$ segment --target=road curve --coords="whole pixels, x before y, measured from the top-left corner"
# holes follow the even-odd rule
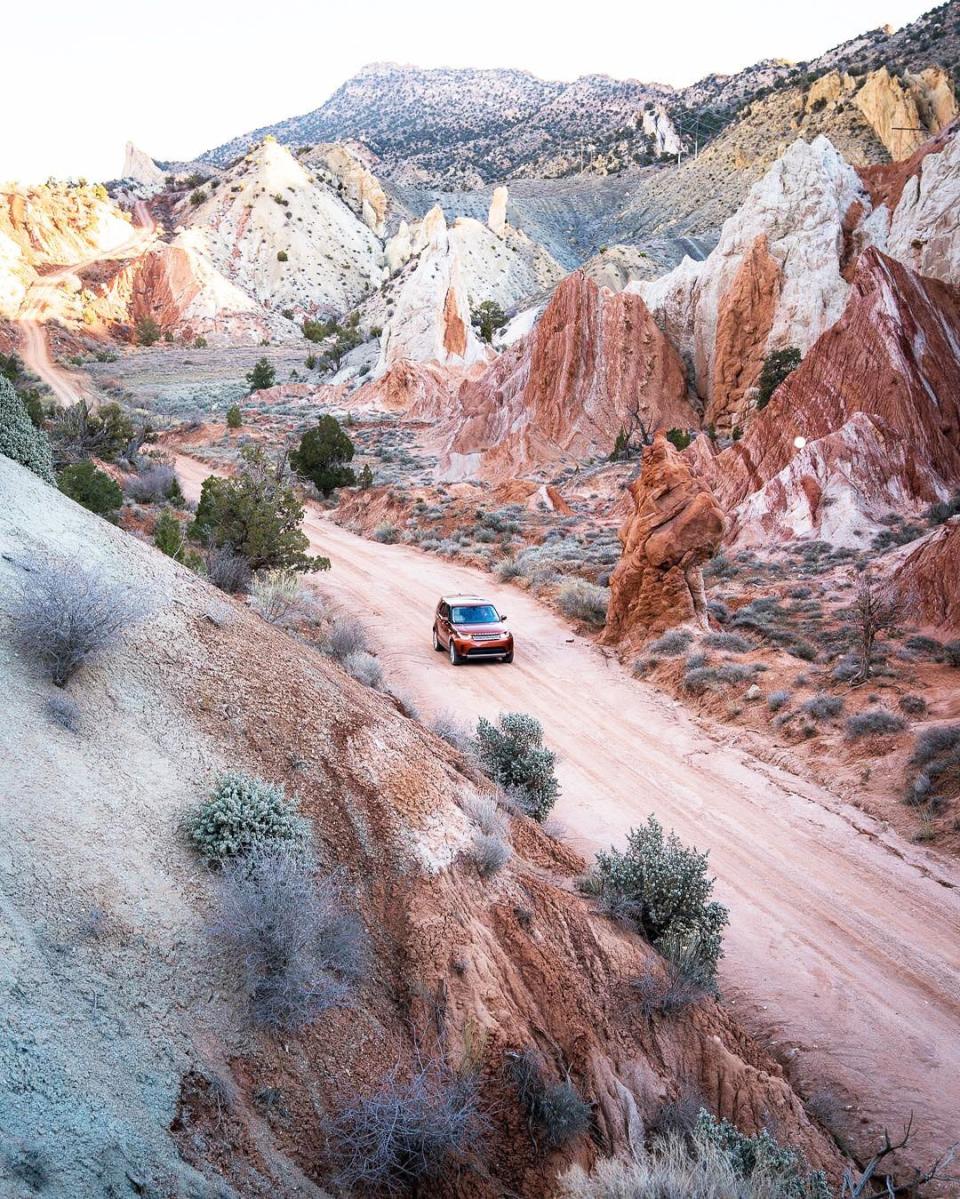
[[[129,238],[114,247],[101,248],[87,257],[64,266],[37,278],[23,300],[17,320],[20,331],[20,354],[25,364],[52,392],[58,404],[65,407],[77,402],[83,396],[82,383],[78,376],[55,363],[51,357],[45,325],[55,308],[56,296],[65,280],[79,269],[104,258],[131,257],[143,251],[152,239],[156,225],[146,203],[138,200],[134,207],[134,224]]]
[[[795,1061],[799,1079],[831,1086],[857,1103],[851,1138],[860,1150],[869,1150],[883,1124],[896,1131],[912,1110],[916,1119],[912,1155],[921,1161],[960,1138],[960,939],[960,866],[910,844],[823,789],[752,756],[730,729],[715,735],[698,725],[678,703],[636,680],[534,598],[478,570],[460,567],[412,548],[361,539],[338,527],[309,504],[304,526],[314,551],[330,556],[334,567],[314,580],[320,589],[364,621],[391,682],[411,696],[426,717],[446,709],[466,723],[507,709],[531,712],[543,722],[548,744],[559,752],[562,795],[555,812],[585,854],[618,843],[652,811],[687,842],[709,851],[718,896],[732,912],[721,976],[725,998],[746,1026],[764,1031]],[[470,590],[493,597],[508,614],[518,642],[515,664],[481,663],[455,668],[430,646],[430,616],[439,594]],[[195,499],[210,468],[188,457],[177,458],[177,470],[187,497]]]

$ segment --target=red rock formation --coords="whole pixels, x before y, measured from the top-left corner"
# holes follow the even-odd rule
[[[401,359],[376,380],[367,384],[354,394],[351,406],[358,407],[371,404],[412,419],[442,420],[450,417],[456,406],[456,393],[464,378],[469,377],[469,372],[457,367],[441,367],[437,364]]]
[[[902,601],[911,620],[948,630],[960,629],[960,520],[955,519],[931,535],[904,560],[891,576],[891,588]]]
[[[744,438],[715,459],[712,474],[719,499],[728,510],[737,509],[734,522],[746,540],[760,540],[773,534],[788,536],[819,532],[840,543],[855,544],[870,537],[869,522],[891,508],[915,507],[943,498],[960,480],[960,295],[947,285],[921,277],[871,247],[861,255],[844,314],[813,346],[799,368],[779,387],[767,408],[754,418]],[[798,454],[796,438],[807,442]]]
[[[885,204],[892,213],[898,204],[907,183],[919,173],[924,159],[930,154],[940,153],[949,141],[960,129],[958,122],[954,122],[922,145],[909,157],[901,161],[860,167],[856,168],[868,192],[874,209]]]
[[[660,435],[644,453],[642,474],[629,488],[636,508],[620,531],[623,554],[611,578],[611,597],[603,639],[606,643],[637,645],[668,628],[691,620],[706,626],[706,612],[701,565],[718,550],[724,533],[724,515],[712,492],[691,473],[689,460]]]
[[[451,288],[446,291],[444,302],[444,329],[443,342],[445,350],[450,354],[460,357],[465,357],[467,346],[467,335],[465,322],[459,313],[456,292]]]
[[[639,296],[600,289],[581,272],[575,272],[559,285],[536,326],[527,337],[506,351],[479,378],[465,383],[458,394],[462,415],[449,448],[448,468],[452,477],[476,474],[502,479],[567,460],[579,461],[592,454],[609,452],[620,430],[636,431],[640,422],[647,429],[697,425],[698,419],[687,398],[685,375],[679,356],[660,331]]]
[[[780,295],[781,271],[778,261],[769,254],[766,235],[759,234],[740,265],[732,284],[721,300],[718,316],[715,347],[712,410],[715,418],[722,421],[732,420],[740,410],[745,392],[757,384],[762,370],[768,338],[774,322]]]

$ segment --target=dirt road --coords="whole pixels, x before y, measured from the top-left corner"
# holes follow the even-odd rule
[[[81,267],[104,258],[117,258],[133,256],[143,251],[153,236],[156,226],[147,206],[142,200],[134,206],[134,223],[130,237],[118,245],[99,249],[86,258],[61,267],[40,277],[31,287],[23,301],[17,321],[21,332],[20,353],[25,365],[50,389],[61,406],[68,406],[78,401],[83,395],[82,381],[79,376],[55,364],[51,356],[45,326],[47,321],[57,310],[57,296],[65,281]]]
[[[894,1129],[915,1112],[915,1158],[960,1139],[960,868],[912,845],[823,790],[752,756],[729,731],[717,740],[689,717],[678,703],[637,682],[534,598],[479,571],[458,567],[413,549],[354,537],[309,507],[305,524],[313,549],[332,558],[333,570],[315,578],[319,588],[356,614],[369,629],[390,680],[413,697],[426,718],[445,708],[466,723],[503,710],[530,711],[543,722],[548,744],[559,752],[563,793],[555,812],[585,853],[623,842],[626,832],[653,812],[687,842],[709,851],[718,895],[732,912],[721,976],[725,997],[746,1026],[766,1031],[796,1065],[796,1077],[834,1087],[839,1097],[857,1103],[850,1130],[854,1143],[867,1150],[884,1122]],[[503,605],[518,640],[515,664],[481,663],[455,668],[430,646],[430,622],[436,599],[444,591],[479,591]],[[195,499],[209,468],[184,456],[176,465],[187,496]]]

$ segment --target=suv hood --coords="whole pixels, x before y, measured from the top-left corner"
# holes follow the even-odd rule
[[[489,635],[493,634],[504,635],[509,632],[507,626],[502,622],[493,622],[495,623],[473,624],[461,624],[452,626],[457,635],[471,635],[482,634]]]

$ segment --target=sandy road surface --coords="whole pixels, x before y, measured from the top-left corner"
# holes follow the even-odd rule
[[[915,1114],[914,1158],[939,1150],[960,1137],[960,868],[912,845],[823,790],[750,755],[730,732],[718,741],[690,718],[679,704],[638,683],[535,599],[479,571],[453,565],[408,547],[385,545],[355,537],[309,506],[304,526],[314,550],[332,558],[332,571],[315,577],[320,589],[356,613],[370,631],[389,677],[416,701],[426,717],[446,708],[468,723],[501,710],[529,711],[544,723],[548,744],[559,751],[563,793],[555,812],[585,852],[617,843],[652,811],[687,842],[710,851],[718,896],[732,911],[721,975],[725,996],[748,1027],[763,1029],[795,1059],[800,1079],[828,1082],[844,1096],[855,1096],[861,1124],[853,1130],[859,1148],[869,1148],[880,1124],[896,1130],[912,1110]],[[515,664],[481,663],[454,668],[430,647],[430,618],[439,593],[472,590],[495,598],[508,613],[518,642]],[[183,456],[176,464],[187,497],[196,498],[208,467]]]
[[[55,364],[50,354],[45,325],[49,313],[56,310],[56,297],[65,280],[78,269],[104,258],[131,257],[143,251],[153,236],[156,226],[147,206],[142,200],[134,206],[134,223],[130,237],[115,247],[101,248],[85,259],[66,265],[39,278],[31,287],[23,301],[17,321],[21,332],[20,353],[26,366],[50,389],[61,406],[68,406],[78,401],[83,394],[81,382],[77,375]]]

